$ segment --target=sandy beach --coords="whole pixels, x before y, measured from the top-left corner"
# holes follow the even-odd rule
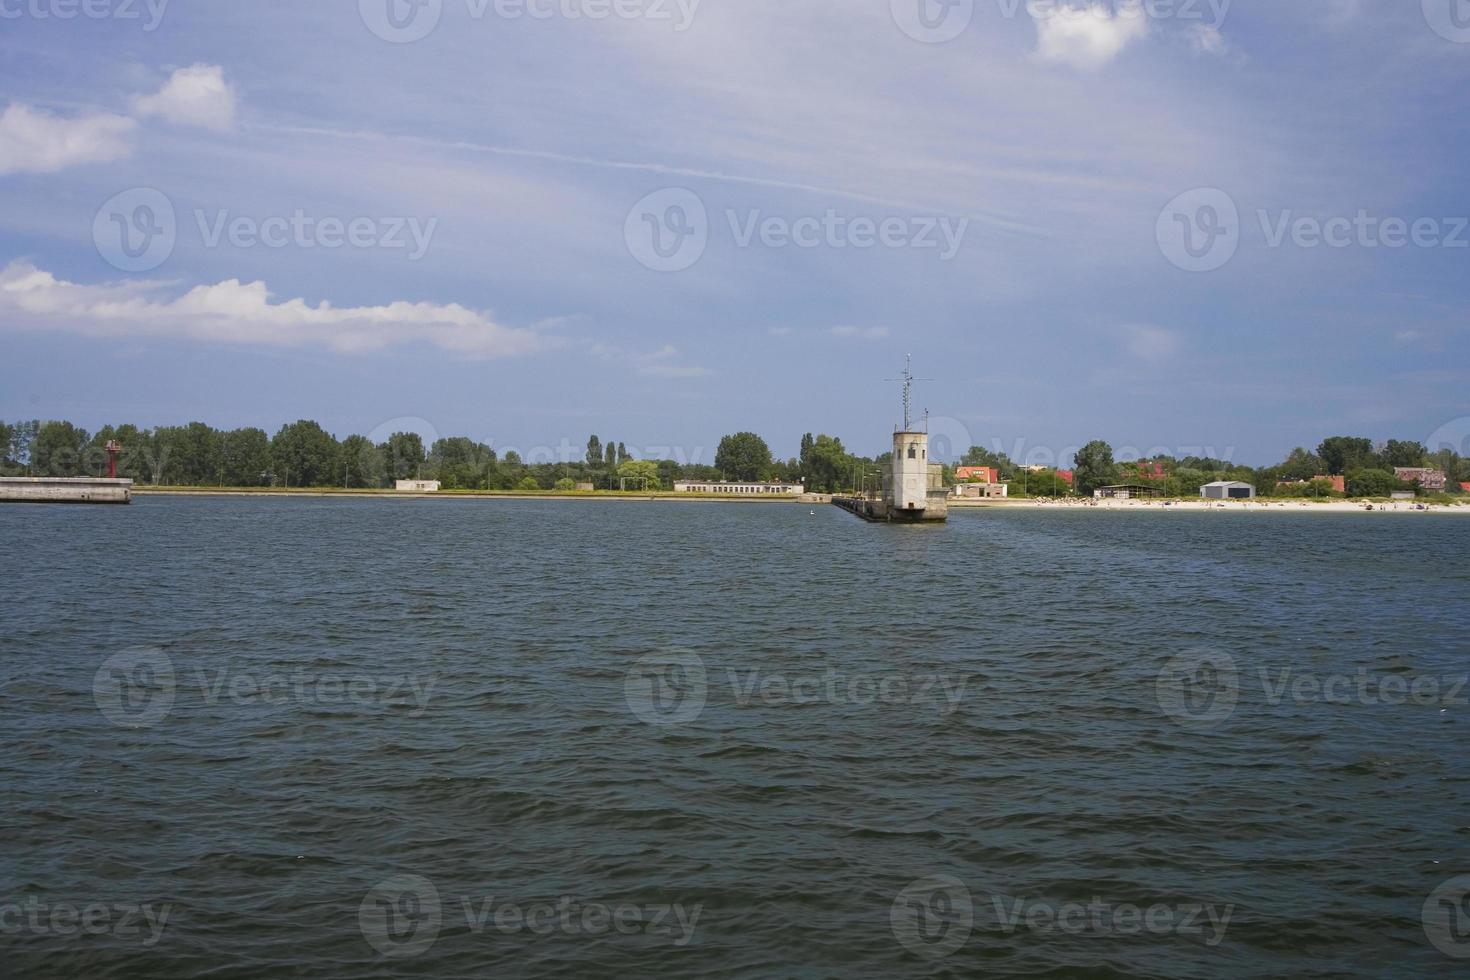
[[[1402,513],[1406,514],[1451,513],[1470,515],[1470,504],[1441,504],[1400,501],[1374,503],[1370,506],[1366,501],[1333,500],[1325,501],[1283,500],[1210,500],[1198,499],[1176,500],[1108,499],[1102,500],[1032,499],[966,500],[950,499],[950,509],[983,508],[1024,508],[1057,510],[1150,511],[1165,513],[1185,511],[1272,513]]]

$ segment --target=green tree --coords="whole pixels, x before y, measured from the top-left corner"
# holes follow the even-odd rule
[[[272,466],[269,438],[265,431],[254,427],[246,427],[223,433],[221,437],[221,455],[225,484],[229,486],[246,487],[265,485]],[[128,444],[124,441],[125,451]]]
[[[1085,496],[1091,496],[1095,489],[1115,483],[1117,478],[1117,468],[1114,462],[1112,447],[1104,441],[1094,439],[1075,452],[1074,460],[1074,476],[1077,492]]]
[[[365,436],[354,434],[343,440],[341,445],[344,485],[352,489],[380,489],[386,481],[387,468],[384,453]]]
[[[339,447],[334,437],[314,421],[300,420],[283,427],[271,441],[271,456],[275,473],[286,485],[301,487],[338,485],[341,475],[338,465]]]
[[[576,484],[574,480],[570,478],[560,478],[555,483],[553,489],[558,492],[569,492],[575,490]]]
[[[1371,441],[1367,438],[1340,436],[1334,436],[1323,440],[1316,453],[1327,467],[1327,475],[1344,475],[1351,469],[1371,468],[1376,462]]]
[[[516,485],[516,490],[523,492],[538,492],[542,490],[541,485],[534,476],[526,475]]]
[[[647,460],[635,460],[629,459],[619,466],[617,472],[620,479],[627,480],[633,489],[660,489],[658,465],[655,461]]]
[[[1398,480],[1391,471],[1371,468],[1360,468],[1349,471],[1345,476],[1346,495],[1358,497],[1378,497],[1387,496],[1395,491],[1413,489],[1413,485]]]
[[[815,492],[832,493],[851,484],[854,459],[845,450],[840,439],[823,434],[815,438],[810,449],[808,462],[804,469],[809,478],[807,489]]]
[[[594,469],[596,469],[603,465],[604,459],[602,445],[598,436],[594,434],[589,439],[585,458],[588,466]]]
[[[1314,476],[1327,474],[1327,465],[1321,457],[1301,447],[1293,449],[1286,459],[1277,469],[1279,478],[1289,480],[1311,480]]]
[[[418,478],[426,460],[426,456],[422,438],[415,432],[398,432],[390,435],[386,443],[382,447],[388,481]]]
[[[1386,468],[1403,467],[1424,467],[1428,451],[1421,442],[1391,439],[1386,442],[1381,455]]]
[[[58,477],[73,477],[85,474],[83,470],[86,449],[89,443],[88,432],[65,421],[49,421],[40,423],[30,448],[30,468],[36,475]]]
[[[726,480],[743,481],[760,481],[766,478],[772,464],[771,452],[766,442],[757,435],[750,432],[741,432],[722,437],[716,452],[714,462],[715,467],[723,472]]]

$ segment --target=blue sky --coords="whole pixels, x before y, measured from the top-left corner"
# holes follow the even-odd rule
[[[1263,464],[1332,433],[1421,439],[1470,415],[1467,151],[1470,2],[1118,0],[1097,7],[990,0],[350,0],[234,3],[194,0],[0,0],[0,417],[264,426],[313,417],[340,435],[403,425],[519,449],[583,445],[589,433],[707,463],[721,434],[750,428],[791,456],[803,431],[828,431],[863,453],[882,452],[899,411],[895,376],[911,352],[935,432],[1045,463],[1094,437],[1140,451],[1205,452]]]

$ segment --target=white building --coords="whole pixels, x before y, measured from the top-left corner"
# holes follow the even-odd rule
[[[929,469],[927,457],[928,433],[899,431],[893,435],[891,498],[893,507],[900,511],[924,511],[928,504],[928,477]]]
[[[441,485],[439,481],[416,480],[398,480],[395,487],[396,492],[413,493],[436,493],[440,491]]]
[[[674,492],[681,493],[724,494],[741,495],[782,495],[795,496],[804,493],[804,485],[797,483],[718,482],[675,481]]]
[[[1256,488],[1251,484],[1239,481],[1218,481],[1202,486],[1200,490],[1201,497],[1208,499],[1253,499],[1256,495]]]

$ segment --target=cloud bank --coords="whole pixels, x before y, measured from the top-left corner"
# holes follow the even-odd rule
[[[336,307],[325,301],[314,306],[299,298],[274,303],[265,282],[244,283],[233,279],[211,285],[196,285],[181,296],[168,298],[168,283],[142,281],[89,285],[66,282],[26,261],[14,261],[0,271],[0,331],[30,329],[63,330],[93,336],[178,339],[276,347],[322,346],[339,352],[362,353],[423,342],[456,354],[485,359],[528,354],[552,346],[535,331],[499,325],[485,314],[457,305],[399,301],[380,306]]]

